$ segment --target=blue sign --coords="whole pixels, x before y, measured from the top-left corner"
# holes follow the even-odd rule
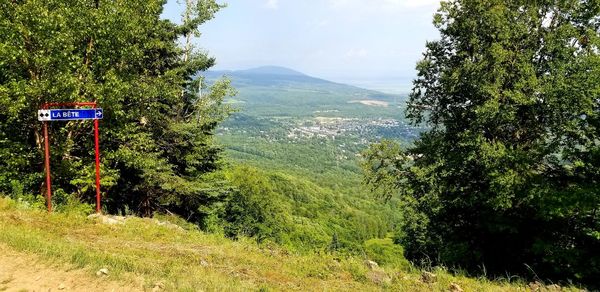
[[[99,108],[93,109],[56,109],[42,110],[38,110],[38,121],[58,121],[81,120],[94,120],[103,118],[103,110]]]

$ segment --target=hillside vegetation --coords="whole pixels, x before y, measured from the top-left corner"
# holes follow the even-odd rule
[[[202,26],[226,6],[215,0],[185,0],[181,22],[162,18],[167,0],[99,1],[31,0],[0,3],[0,193],[8,197],[0,199],[0,250],[39,258],[67,269],[76,267],[92,273],[102,268],[110,269],[109,280],[146,289],[189,290],[443,290],[526,290],[561,289],[528,282],[541,281],[599,289],[600,281],[600,0],[538,1],[496,0],[444,0],[433,20],[441,38],[427,43],[409,96],[392,95],[315,78],[290,69],[270,66],[238,71],[210,72],[215,62],[209,53],[193,46]],[[105,111],[101,124],[101,190],[96,187],[91,123],[74,121],[39,122],[36,110],[66,103],[92,101]],[[89,217],[98,190],[102,195],[102,213],[129,217]],[[46,198],[56,214],[42,212]],[[0,286],[12,280],[0,279]]]
[[[430,127],[407,149],[387,140],[372,146],[365,154],[364,168],[371,186],[387,197],[401,198],[410,207],[402,211],[409,215],[398,236],[398,241],[405,249],[405,256],[413,262],[430,261],[458,267],[477,273],[484,264],[489,275],[503,275],[507,271],[525,276],[584,284],[591,289],[600,289],[600,138],[600,131],[600,1],[560,1],[461,0],[444,2],[433,20],[440,33],[440,39],[427,43],[423,59],[417,65],[418,74],[407,107],[407,117],[415,124],[424,124]]]
[[[308,255],[297,255],[273,246],[259,246],[248,240],[231,241],[222,236],[200,232],[194,226],[174,217],[154,219],[131,217],[122,220],[124,224],[103,224],[100,219],[88,218],[75,212],[48,214],[0,196],[0,247],[5,246],[9,249],[35,255],[48,264],[55,264],[55,269],[74,270],[82,269],[93,278],[97,271],[104,268],[108,270],[108,277],[100,276],[104,281],[114,281],[126,287],[183,291],[203,291],[292,290],[313,291],[318,290],[377,291],[384,289],[399,291],[447,291],[454,283],[466,291],[528,291],[540,285],[528,286],[514,279],[512,283],[454,276],[439,268],[432,271],[436,278],[425,284],[420,272],[405,265],[394,263],[371,269],[364,264],[364,258],[331,254],[316,253]],[[0,290],[11,288],[11,279],[3,279],[0,274]],[[164,220],[179,223],[180,227]]]
[[[239,111],[218,128],[217,139],[224,147],[228,161],[243,173],[255,172],[255,180],[260,180],[267,189],[259,196],[272,198],[277,206],[271,210],[276,212],[281,236],[270,236],[287,247],[296,250],[346,251],[355,254],[364,252],[362,246],[366,240],[382,238],[398,229],[402,222],[402,213],[398,212],[400,201],[394,199],[387,204],[373,199],[371,192],[361,184],[362,176],[358,161],[358,154],[369,145],[382,137],[397,138],[408,143],[417,133],[416,128],[405,126],[402,110],[402,97],[359,88],[312,77],[287,68],[269,66],[237,71],[209,71],[201,74],[208,85],[224,75],[230,79],[237,92],[236,96],[225,100]],[[375,106],[354,102],[359,99],[383,103],[387,106]]]

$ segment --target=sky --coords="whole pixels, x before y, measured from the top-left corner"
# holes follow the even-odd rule
[[[201,37],[195,40],[197,47],[207,50],[218,61],[213,70],[236,70],[268,65],[285,66],[312,76],[392,93],[409,93],[412,79],[416,76],[415,65],[422,55],[426,41],[437,39],[439,34],[432,23],[433,15],[439,6],[439,0],[227,0],[219,3],[227,3],[227,7],[218,12],[214,19],[201,26]],[[182,6],[175,0],[169,0],[162,17],[180,21]]]

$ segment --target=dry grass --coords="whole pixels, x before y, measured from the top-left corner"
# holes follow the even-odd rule
[[[456,283],[465,291],[530,291],[524,283],[512,283],[455,276],[440,269],[436,270],[437,282],[428,284],[420,280],[420,271],[384,269],[373,272],[365,266],[362,259],[354,257],[338,258],[325,254],[299,255],[290,254],[276,247],[259,247],[250,240],[232,241],[217,235],[207,234],[193,230],[179,230],[157,225],[151,219],[129,218],[123,225],[105,225],[96,220],[73,214],[49,213],[21,208],[12,201],[0,198],[0,242],[16,251],[37,255],[52,264],[75,266],[93,276],[98,269],[109,268],[112,278],[125,283],[140,283],[149,290],[161,282],[165,290],[192,291],[300,290],[305,291],[377,291],[382,290],[405,291],[448,291],[451,283]]]

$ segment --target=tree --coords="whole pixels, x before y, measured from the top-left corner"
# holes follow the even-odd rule
[[[283,231],[289,228],[289,223],[282,208],[282,204],[274,191],[271,184],[265,175],[254,168],[246,166],[233,168],[228,174],[228,178],[232,183],[234,191],[225,207],[224,218],[227,222],[225,229],[226,235],[232,238],[237,238],[245,236],[250,237],[254,237],[258,243],[269,239],[283,244]]]
[[[485,270],[495,274],[536,272],[538,276],[596,284],[600,278],[600,184],[599,112],[600,108],[600,2],[593,0],[543,1],[489,0],[457,0],[444,2],[433,20],[441,35],[439,40],[427,43],[423,60],[417,64],[418,75],[408,103],[407,114],[414,124],[425,123],[429,128],[406,152],[389,142],[374,146],[365,153],[364,167],[367,183],[386,192],[403,197],[407,203],[407,217],[411,218],[398,235],[397,241],[404,245],[407,257],[416,262],[428,261],[463,268],[473,272]]]
[[[186,20],[180,26],[160,17],[166,0],[114,1],[88,0],[72,1],[56,0],[32,1],[3,1],[0,5],[0,192],[12,193],[11,186],[20,186],[22,193],[40,194],[43,187],[43,161],[41,125],[35,118],[36,112],[44,102],[96,101],[106,111],[101,126],[102,170],[102,189],[107,210],[114,212],[129,209],[143,215],[150,215],[155,209],[169,209],[196,220],[202,220],[202,208],[222,199],[225,194],[218,185],[223,180],[212,174],[219,169],[221,148],[213,142],[212,136],[218,123],[228,116],[230,109],[222,104],[223,98],[232,92],[227,81],[220,81],[213,85],[208,94],[198,97],[198,83],[192,77],[214,65],[214,59],[204,53],[183,49],[178,44],[179,38],[196,33],[199,25],[212,18],[222,6],[211,0],[196,1]],[[84,201],[90,201],[93,195],[93,140],[90,135],[91,123],[69,122],[50,124],[54,188],[77,196]]]

